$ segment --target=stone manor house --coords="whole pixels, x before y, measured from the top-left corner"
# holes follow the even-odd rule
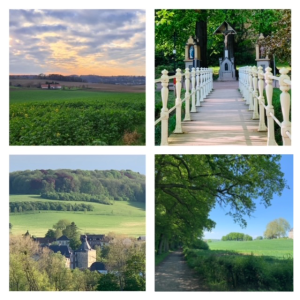
[[[69,246],[70,240],[66,236],[62,236],[58,239],[52,238],[34,238],[35,241],[39,243],[41,247],[47,247],[55,253],[60,252],[66,259],[66,267],[73,269],[77,268],[82,269],[87,269],[91,267],[93,263],[96,263],[96,253],[95,246],[99,246],[102,247],[109,244],[109,238],[104,235],[81,235],[81,245],[77,250],[73,251]],[[101,266],[104,268],[106,266]]]
[[[81,243],[80,247],[74,251],[69,247],[70,240],[64,235],[57,239],[53,238],[34,238],[35,241],[39,243],[41,247],[47,247],[55,253],[59,252],[65,257],[66,261],[66,267],[73,269],[77,268],[82,269],[89,269],[92,271],[97,271],[100,273],[106,274],[107,272],[106,266],[100,262],[96,262],[96,252],[95,247],[98,246],[102,247],[110,244],[111,238],[104,235],[95,235],[81,235],[80,239]],[[137,239],[139,241],[145,241],[145,236],[142,236]]]

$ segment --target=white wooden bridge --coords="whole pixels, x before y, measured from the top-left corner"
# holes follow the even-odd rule
[[[289,120],[290,97],[287,92],[290,88],[291,83],[287,74],[288,70],[283,68],[280,77],[273,77],[269,67],[264,75],[261,66],[257,71],[257,67],[245,67],[240,69],[239,81],[221,82],[212,82],[212,69],[193,69],[191,73],[187,68],[185,74],[181,74],[181,70],[178,69],[176,75],[171,77],[167,76],[167,71],[163,71],[163,75],[160,80],[155,80],[162,83],[162,96],[163,106],[160,119],[156,120],[155,124],[161,123],[161,145],[178,146],[186,145],[197,146],[217,145],[226,146],[266,146],[277,145],[274,136],[274,121],[280,125],[284,145],[291,145],[291,124]],[[167,106],[169,79],[176,78],[176,94],[180,95],[182,86],[181,79],[185,75],[186,94],[184,99],[176,98],[176,105],[169,110]],[[272,104],[273,81],[278,80],[282,91],[281,98],[281,103],[284,121],[280,122],[275,116]],[[176,109],[176,128],[168,137],[168,125],[169,113]],[[181,107],[185,100],[185,119],[182,121]],[[266,83],[267,106],[263,95],[265,83]],[[267,125],[264,123],[267,118]]]

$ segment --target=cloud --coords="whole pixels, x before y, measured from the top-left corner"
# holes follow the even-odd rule
[[[117,75],[145,75],[145,10],[10,10],[10,72],[15,74],[22,73],[32,74],[34,69],[40,73],[59,72],[65,74],[75,73],[82,74]]]

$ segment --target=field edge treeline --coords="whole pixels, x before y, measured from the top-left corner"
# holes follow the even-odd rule
[[[145,176],[136,172],[129,170],[107,170],[103,171],[97,170],[93,171],[62,169],[56,170],[39,170],[29,171],[31,170],[11,172],[9,178],[9,189],[10,195],[18,195],[22,194],[27,195],[43,195],[41,197],[56,200],[66,200],[96,202],[107,204],[111,204],[115,201],[126,201],[145,202]]]

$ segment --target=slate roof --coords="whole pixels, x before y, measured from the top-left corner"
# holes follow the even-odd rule
[[[56,239],[54,238],[42,238],[36,237],[38,238],[34,238],[34,242],[35,241],[41,244],[50,244],[56,241]]]
[[[51,245],[47,247],[55,253],[59,252],[63,255],[68,258],[70,258],[70,257],[72,253],[72,251],[68,246],[64,245]]]
[[[103,234],[98,235],[94,234],[89,234],[87,235],[85,236],[87,236],[87,240],[101,240],[106,236]],[[80,239],[84,238],[84,236],[86,235],[81,235]]]
[[[94,262],[90,267],[90,271],[102,271],[107,270],[107,269],[104,263],[100,262]]]
[[[69,239],[64,235],[62,236],[61,237],[56,240],[58,241],[69,241]]]
[[[82,243],[81,245],[76,252],[86,252],[92,250],[92,249],[87,240],[87,236],[85,234],[81,239]]]

